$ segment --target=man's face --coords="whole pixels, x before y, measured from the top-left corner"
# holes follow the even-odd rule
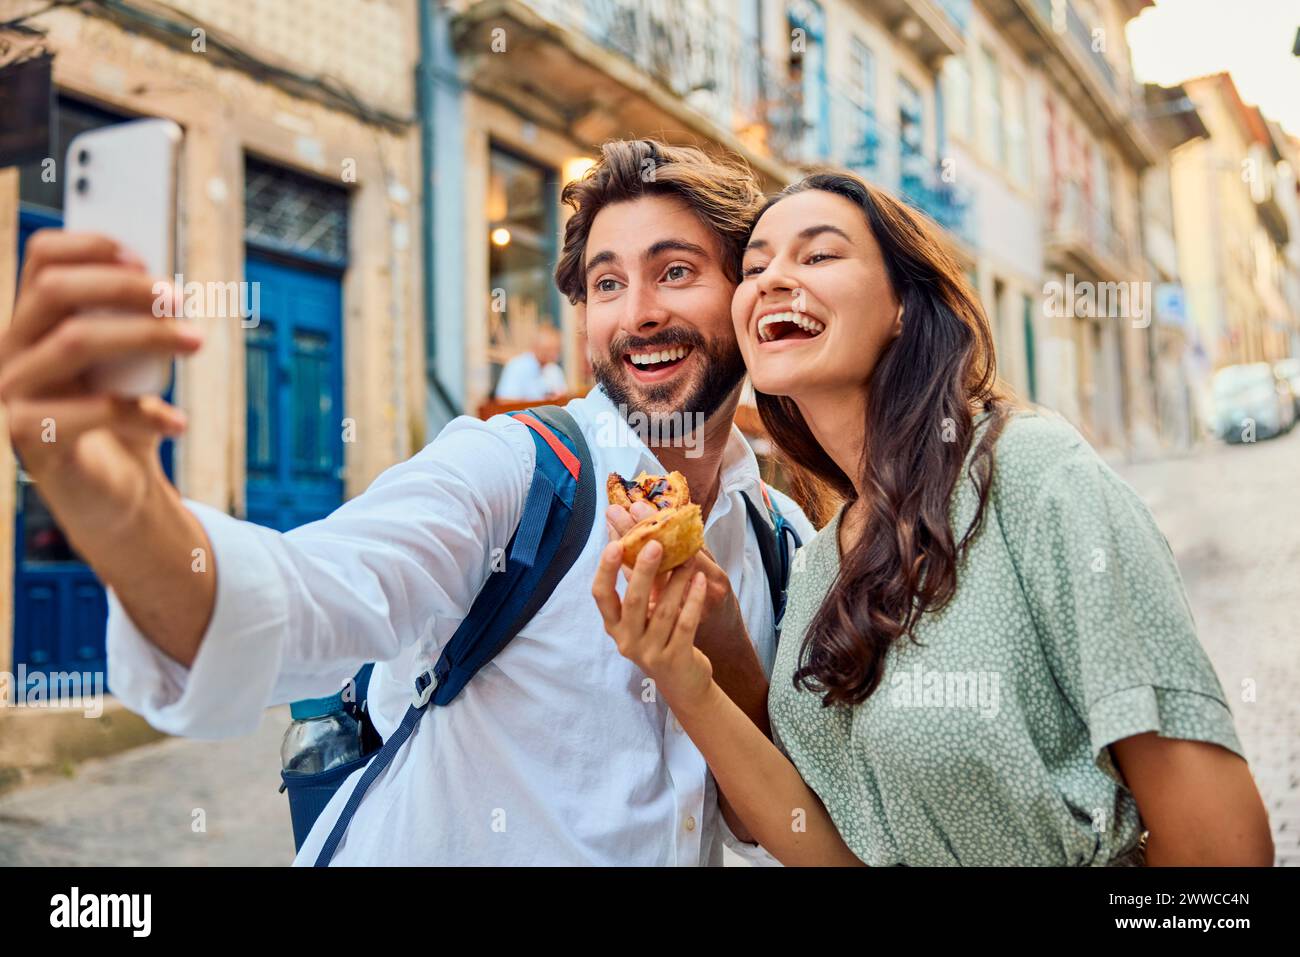
[[[594,219],[586,242],[586,326],[593,374],[615,404],[659,424],[685,421],[689,429],[698,418],[707,419],[720,408],[742,381],[745,370],[730,318],[730,305],[735,286],[723,271],[719,238],[678,198],[649,196],[605,206]]]

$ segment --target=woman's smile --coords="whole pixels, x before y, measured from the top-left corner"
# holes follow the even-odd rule
[[[824,322],[806,313],[786,310],[768,312],[759,317],[756,327],[757,336],[760,346],[807,341],[819,337],[826,327]]]

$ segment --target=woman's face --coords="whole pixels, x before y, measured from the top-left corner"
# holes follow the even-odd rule
[[[808,190],[785,197],[761,215],[743,257],[743,278],[732,299],[732,322],[754,386],[760,392],[797,398],[811,397],[820,392],[863,388],[884,349],[901,330],[900,306],[888,277],[882,256],[861,209],[847,198],[820,190]]]

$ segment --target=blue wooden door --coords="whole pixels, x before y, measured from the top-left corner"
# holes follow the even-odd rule
[[[341,289],[338,272],[322,270],[250,251],[246,261],[246,280],[258,284],[260,310],[255,324],[248,319],[245,332],[247,405],[246,496],[248,520],[282,531],[326,516],[342,502],[343,439]]]

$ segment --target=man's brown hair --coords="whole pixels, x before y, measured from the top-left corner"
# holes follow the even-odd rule
[[[590,228],[597,214],[607,205],[653,195],[677,196],[717,235],[722,249],[724,273],[734,282],[739,282],[744,245],[755,217],[765,198],[751,170],[738,160],[714,157],[695,147],[666,145],[650,139],[609,141],[602,145],[599,161],[581,178],[565,185],[561,199],[575,211],[566,223],[563,246],[555,274],[558,289],[574,304],[586,301],[585,252]]]

